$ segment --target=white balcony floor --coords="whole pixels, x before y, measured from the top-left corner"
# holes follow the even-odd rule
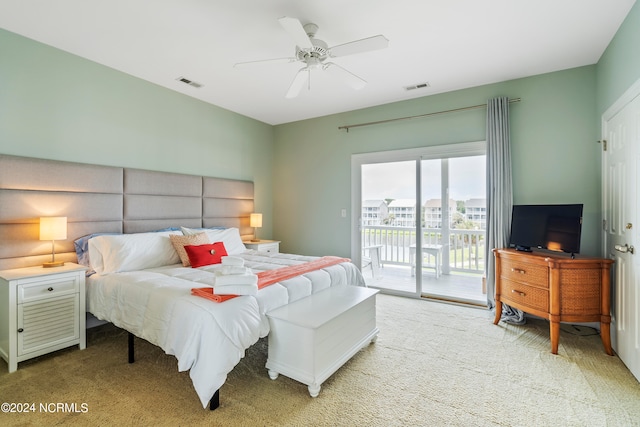
[[[442,274],[437,279],[432,268],[426,268],[423,272],[422,284],[423,296],[439,299],[449,300],[481,305],[486,305],[486,295],[482,290],[482,279],[481,275],[453,272],[449,274]],[[415,277],[411,277],[410,266],[392,265],[387,264],[381,269],[378,278],[373,278],[371,268],[363,269],[363,275],[369,287],[415,293]]]

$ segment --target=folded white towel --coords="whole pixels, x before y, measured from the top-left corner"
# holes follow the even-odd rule
[[[235,285],[215,286],[214,289],[215,294],[220,295],[256,295],[258,291],[257,283],[254,285]]]
[[[220,266],[215,272],[218,276],[225,275],[236,275],[249,274],[252,272],[247,267],[241,266],[225,265]]]
[[[228,275],[216,276],[214,286],[216,289],[220,286],[233,285],[257,285],[258,277],[254,274],[243,274],[239,275]]]
[[[244,264],[244,259],[239,257],[231,256],[225,256],[221,258],[221,262],[223,265],[236,266],[243,266]]]

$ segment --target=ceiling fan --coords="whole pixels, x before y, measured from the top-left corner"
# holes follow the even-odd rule
[[[388,41],[382,34],[330,47],[324,41],[314,38],[319,26],[311,23],[304,25],[297,19],[286,16],[278,19],[279,23],[290,36],[296,44],[294,57],[279,58],[236,63],[234,67],[245,66],[268,63],[282,63],[301,62],[305,65],[296,74],[286,94],[286,98],[295,98],[305,84],[310,84],[310,73],[312,69],[324,70],[340,78],[347,84],[355,89],[362,89],[367,82],[344,68],[326,59],[340,57],[384,48],[388,47]]]

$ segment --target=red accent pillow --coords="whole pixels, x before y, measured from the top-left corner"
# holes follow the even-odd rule
[[[227,256],[227,252],[223,243],[224,242],[216,242],[211,244],[195,245],[185,245],[184,248],[190,261],[192,267],[194,268],[214,264],[220,264],[222,256]]]

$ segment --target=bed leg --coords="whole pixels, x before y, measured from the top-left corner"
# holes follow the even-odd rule
[[[219,388],[214,394],[210,401],[210,404],[209,409],[212,411],[218,408],[219,407],[219,403],[220,393]]]
[[[134,363],[134,336],[135,335],[130,332],[128,334],[128,363]]]

